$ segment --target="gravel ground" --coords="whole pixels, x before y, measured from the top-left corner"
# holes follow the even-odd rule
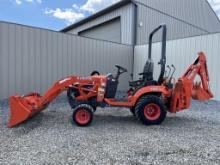
[[[193,102],[191,109],[179,113],[175,115],[168,114],[168,116],[161,126],[147,126],[141,125],[125,108],[114,108],[98,109],[93,122],[91,126],[84,128],[78,127],[70,122],[72,113],[66,101],[65,96],[61,96],[50,105],[48,109],[21,125],[12,129],[8,129],[6,125],[8,114],[8,104],[7,100],[1,102],[0,107],[0,164],[102,164],[195,164],[220,164],[220,102],[213,101],[205,102]]]

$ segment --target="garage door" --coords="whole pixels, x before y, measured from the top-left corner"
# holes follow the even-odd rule
[[[109,41],[121,43],[121,23],[120,18],[118,18],[113,20],[112,20],[101,24],[86,30],[79,32],[79,35],[82,36],[98,39],[106,40]]]

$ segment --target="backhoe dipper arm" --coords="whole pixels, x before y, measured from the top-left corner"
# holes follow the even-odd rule
[[[213,95],[209,87],[209,76],[207,66],[207,62],[205,54],[202,52],[200,52],[198,57],[193,64],[192,64],[178,81],[175,85],[174,89],[172,93],[170,108],[169,108],[171,112],[176,112],[185,109],[189,108],[191,101],[191,96],[193,99],[205,101],[203,100],[208,100],[213,97]],[[202,84],[200,83],[194,83],[195,78],[198,74],[199,75],[201,79]]]

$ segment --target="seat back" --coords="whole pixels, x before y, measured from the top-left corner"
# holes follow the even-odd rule
[[[152,81],[153,79],[154,65],[153,61],[149,59],[148,59],[144,67],[143,74],[143,80],[146,81]]]

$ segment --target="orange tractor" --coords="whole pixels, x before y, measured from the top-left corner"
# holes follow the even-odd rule
[[[205,56],[202,52],[198,54],[198,57],[192,65],[190,65],[186,72],[180,77],[176,83],[173,80],[173,74],[175,71],[175,66],[170,67],[170,74],[165,76],[166,62],[166,25],[161,25],[151,33],[149,39],[149,46],[148,59],[144,67],[143,73],[139,74],[143,77],[138,80],[129,83],[130,87],[127,98],[123,100],[119,100],[115,98],[120,75],[128,71],[126,69],[117,65],[117,73],[115,76],[110,73],[106,75],[99,75],[97,71],[91,76],[86,77],[76,76],[71,76],[58,81],[42,96],[37,93],[32,93],[25,96],[10,96],[10,118],[8,123],[8,127],[12,127],[21,123],[27,120],[36,114],[47,108],[48,104],[60,94],[64,91],[67,91],[68,100],[73,111],[73,115],[72,118],[75,123],[80,126],[87,126],[92,122],[94,113],[97,107],[103,107],[107,106],[118,107],[125,107],[131,110],[135,117],[145,125],[153,125],[162,123],[166,117],[167,112],[174,113],[189,108],[191,102],[191,98],[199,100],[207,100],[213,97],[213,96],[209,88],[209,78]],[[153,77],[154,64],[151,57],[152,43],[152,39],[155,33],[159,31],[162,28],[162,52],[161,59],[159,63],[161,66],[161,71],[158,80],[154,80]],[[199,75],[201,79],[201,83],[194,83],[195,75]]]

